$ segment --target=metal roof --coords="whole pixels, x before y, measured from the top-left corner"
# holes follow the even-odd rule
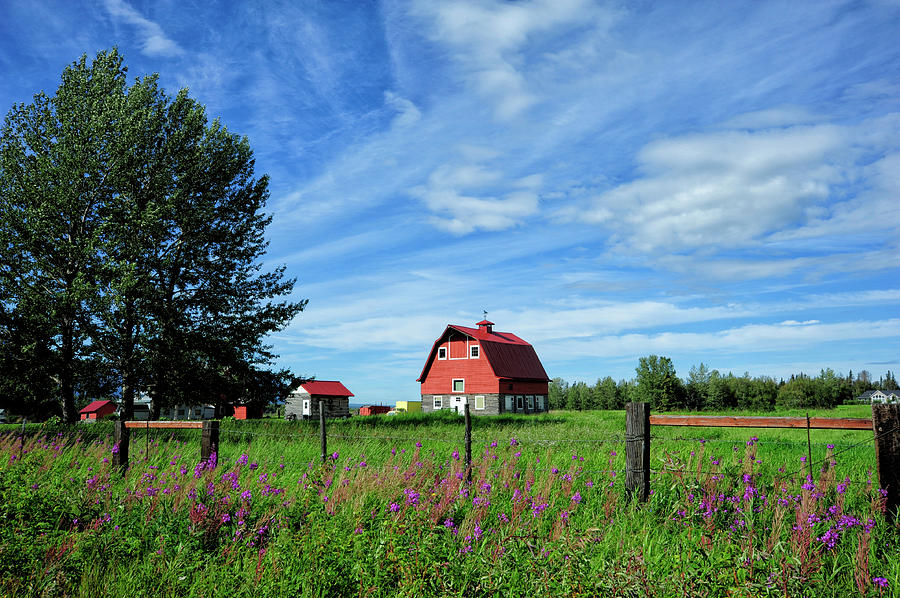
[[[108,404],[115,406],[115,404],[108,400],[96,400],[85,407],[78,412],[81,413],[89,413],[97,411]]]
[[[550,381],[534,349],[529,343],[512,333],[486,330],[486,326],[493,323],[484,321],[479,329],[456,325],[448,325],[443,334],[435,342],[418,380],[423,381],[435,356],[437,348],[450,330],[455,330],[478,341],[489,364],[498,378],[540,381]]]
[[[337,381],[316,380],[303,383],[299,388],[312,395],[342,397],[349,397],[354,396],[341,382]]]

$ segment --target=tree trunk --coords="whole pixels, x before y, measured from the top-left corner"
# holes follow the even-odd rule
[[[122,348],[124,353],[121,358],[122,370],[122,409],[123,419],[129,421],[134,419],[134,405],[136,376],[135,367],[135,335],[131,306],[130,301],[126,304],[125,311],[125,320],[123,328],[127,336]]]
[[[63,406],[64,418],[67,423],[72,424],[77,423],[77,416],[74,398],[74,327],[72,318],[66,317],[63,321],[61,333],[60,389]]]

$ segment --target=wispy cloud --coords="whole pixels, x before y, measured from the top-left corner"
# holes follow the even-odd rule
[[[411,190],[413,195],[419,197],[434,215],[433,220],[435,225],[456,234],[465,234],[477,230],[503,230],[520,223],[538,210],[538,193],[541,178],[535,175],[508,182],[502,172],[485,168],[478,164],[466,164],[458,166],[443,165],[432,172],[426,185],[416,187]],[[496,190],[498,186],[508,189],[502,196],[490,196],[490,190]]]
[[[757,246],[763,243],[871,230],[895,230],[900,221],[900,210],[893,206],[899,183],[894,168],[897,154],[890,154],[870,165],[871,156],[898,148],[896,142],[886,142],[876,131],[897,128],[892,117],[851,127],[826,124],[796,125],[747,131],[717,131],[666,139],[647,144],[638,155],[641,177],[598,195],[579,216],[599,225],[615,228],[618,241],[635,251],[650,252],[663,250],[712,252]],[[865,177],[871,188],[847,198],[846,188]],[[756,122],[773,116],[754,114],[745,122]],[[750,268],[765,267],[761,261],[745,264]],[[879,221],[872,222],[871,214],[879,214]]]
[[[559,28],[588,21],[594,25],[609,20],[609,14],[594,3],[584,0],[542,0],[526,3],[501,3],[473,0],[456,0],[436,3],[426,1],[417,3],[417,11],[435,25],[429,32],[431,39],[450,48],[461,79],[471,90],[492,103],[495,116],[502,120],[512,119],[540,100],[541,93],[529,84],[526,56],[530,54],[529,41],[536,36],[551,35]]]
[[[182,48],[173,40],[167,36],[161,26],[155,22],[148,19],[124,0],[104,0],[104,6],[111,17],[135,28],[141,40],[142,52],[149,56],[156,56],[167,57],[176,56],[183,53]]]
[[[581,357],[608,358],[635,357],[650,354],[677,355],[700,354],[716,360],[716,356],[753,353],[802,351],[825,344],[844,343],[852,341],[878,341],[897,337],[900,333],[900,319],[887,320],[797,324],[789,322],[777,324],[749,325],[712,332],[666,332],[655,334],[626,334],[619,336],[604,336],[596,339],[545,344],[544,352],[558,359]]]

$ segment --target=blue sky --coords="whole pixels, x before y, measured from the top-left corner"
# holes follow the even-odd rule
[[[170,94],[184,86],[232,131],[249,136],[259,172],[271,175],[270,264],[284,264],[297,279],[296,298],[309,298],[308,309],[272,340],[282,364],[299,373],[343,381],[362,403],[417,399],[417,378],[432,342],[448,323],[474,325],[485,309],[498,330],[510,330],[533,344],[551,377],[593,382],[600,377],[632,378],[640,355],[669,355],[681,377],[700,361],[718,370],[779,377],[831,367],[839,372],[869,370],[876,378],[900,362],[900,2],[658,2],[604,3],[590,1],[220,2],[111,0],[46,2],[6,0],[0,12],[0,110],[57,87],[62,68],[79,57],[118,45],[133,76],[156,72]]]

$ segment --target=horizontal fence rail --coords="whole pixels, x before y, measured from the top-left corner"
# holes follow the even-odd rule
[[[219,420],[167,421],[146,421],[116,421],[114,429],[114,452],[113,465],[123,470],[127,469],[129,465],[130,430],[146,430],[146,449],[145,456],[149,454],[150,439],[149,434],[150,429],[196,429],[201,430],[201,460],[206,460],[218,452],[220,424]]]
[[[125,428],[150,429],[203,429],[203,420],[186,421],[124,421]]]
[[[900,515],[900,404],[872,404],[872,418],[776,417],[754,416],[650,415],[650,405],[646,403],[628,403],[626,407],[626,490],[629,496],[634,496],[641,501],[646,501],[649,495],[649,457],[651,437],[651,426],[782,428],[807,429],[808,458],[805,467],[812,472],[812,462],[810,430],[817,429],[869,431],[874,434],[876,468],[878,473],[880,487],[886,491],[885,509],[888,519],[892,521]]]
[[[708,416],[686,415],[651,415],[649,425],[674,426],[709,427],[783,428],[816,429],[860,430],[873,431],[872,419],[866,418],[784,417],[754,416]]]

